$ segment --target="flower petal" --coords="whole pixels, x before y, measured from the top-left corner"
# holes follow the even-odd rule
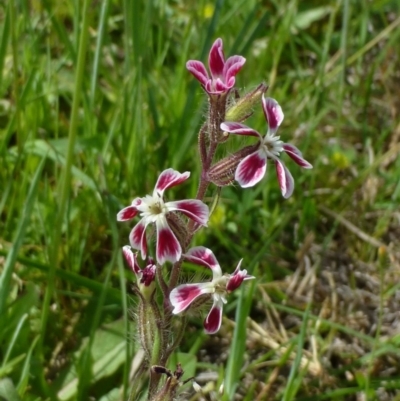
[[[147,242],[145,232],[147,226],[144,221],[144,219],[143,219],[137,223],[131,231],[129,237],[130,243],[132,248],[141,251],[141,255],[142,259],[145,259],[147,255]]]
[[[225,84],[230,88],[234,87],[235,81],[235,77],[239,71],[240,71],[244,64],[245,64],[246,60],[244,57],[240,56],[230,56],[226,61],[224,67],[224,74]]]
[[[178,261],[181,257],[182,251],[181,245],[173,232],[164,219],[158,219],[156,223],[157,231],[157,235],[156,256],[158,263],[162,265],[167,261],[174,263]]]
[[[147,260],[147,263],[145,268],[141,270],[141,276],[140,283],[144,285],[145,287],[149,287],[155,280],[157,266],[155,264],[153,258],[149,257]]]
[[[183,255],[186,260],[198,265],[209,268],[214,272],[214,271],[218,274],[218,278],[222,276],[222,272],[217,260],[215,256],[211,250],[205,247],[201,246],[197,246],[192,248],[188,250],[188,252]]]
[[[117,215],[117,221],[126,221],[130,220],[136,216],[139,212],[136,206],[136,205],[133,204],[134,200],[130,206],[128,206],[119,211]],[[142,202],[138,203],[136,202],[137,205],[141,203]],[[140,201],[140,198],[136,198],[139,199]]]
[[[193,301],[203,294],[210,293],[214,292],[214,286],[210,283],[199,283],[195,284],[184,284],[177,287],[171,291],[169,299],[171,303],[174,308],[172,312],[173,314],[177,314],[183,311],[188,308]]]
[[[191,74],[203,85],[207,85],[206,84],[209,79],[208,73],[203,63],[199,61],[195,60],[190,60],[186,63],[186,67]]]
[[[293,145],[284,143],[283,147],[284,151],[300,166],[303,168],[308,169],[312,169],[313,167],[309,162],[304,159],[302,154],[300,150],[296,147]]]
[[[171,168],[170,168],[163,171],[158,178],[154,191],[160,196],[162,196],[165,190],[180,184],[189,178],[190,172],[179,173],[179,172]]]
[[[281,107],[275,99],[271,98],[265,98],[263,94],[262,99],[263,111],[268,123],[270,133],[274,133],[278,128],[284,119],[284,115]]]
[[[222,316],[223,304],[221,301],[215,301],[211,309],[204,322],[204,326],[206,334],[213,334],[217,332],[220,328],[222,320]]]
[[[258,183],[264,176],[266,171],[267,163],[267,158],[263,151],[258,151],[251,154],[246,157],[239,163],[235,173],[235,179],[239,184],[243,188],[251,187]]]
[[[217,78],[217,79],[209,81],[206,86],[206,91],[211,94],[220,94],[226,92],[230,89],[220,78]]]
[[[288,198],[292,195],[294,188],[294,180],[290,172],[286,167],[283,162],[278,159],[275,160],[275,161],[277,177],[278,177],[278,181],[280,186],[283,197],[287,199]]]
[[[137,258],[135,253],[133,253],[130,246],[127,245],[122,248],[123,254],[128,264],[135,274],[137,277],[141,272],[141,271],[140,267],[137,262]]]
[[[210,50],[209,57],[209,68],[213,79],[220,78],[223,76],[225,61],[223,50],[223,44],[222,39],[218,38],[213,44]]]
[[[247,270],[240,270],[240,266],[242,262],[242,261],[244,259],[240,260],[234,272],[230,277],[228,282],[226,286],[226,291],[231,292],[238,288],[241,284],[242,282],[248,280],[256,278],[247,274]]]
[[[258,137],[262,140],[262,136],[255,130],[243,124],[236,122],[222,122],[220,126],[221,130],[234,134],[239,135],[245,135]]]
[[[184,214],[196,222],[206,227],[209,217],[209,210],[208,206],[201,201],[194,199],[177,201],[168,202],[164,205],[171,211],[178,211]]]

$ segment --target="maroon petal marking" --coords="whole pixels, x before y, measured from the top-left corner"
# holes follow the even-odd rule
[[[201,225],[206,226],[209,218],[209,210],[208,206],[199,200],[192,199],[188,200],[168,202],[164,205],[171,211],[175,210],[180,212],[184,214],[196,222]]]
[[[139,212],[136,207],[131,205],[124,208],[120,211],[118,212],[117,217],[117,221],[126,221],[130,220],[136,216]]]
[[[214,88],[212,84],[214,83],[212,82],[214,81],[211,80],[207,81],[207,82],[204,87],[205,91],[209,94],[216,94],[214,90]]]
[[[197,246],[199,247],[194,247],[188,250],[188,252],[183,255],[186,260],[199,265],[209,268],[214,271],[222,277],[222,272],[217,260],[215,256],[211,250],[207,248],[202,246]]]
[[[222,41],[219,37],[211,47],[209,55],[209,67],[212,78],[215,79],[223,76],[225,61],[223,50],[223,45]]]
[[[275,99],[269,98],[265,98],[263,94],[262,99],[263,110],[265,117],[268,123],[269,129],[272,133],[276,131],[284,119],[284,115],[281,107]]]
[[[284,169],[283,164],[281,161],[277,160],[275,161],[276,167],[276,172],[280,188],[281,188],[282,195],[285,196],[286,190],[287,192],[286,181],[286,177]]]
[[[145,233],[146,227],[146,225],[143,220],[139,221],[131,231],[129,237],[130,243],[132,248],[141,251],[141,255],[142,259],[145,259],[147,255],[147,242]]]
[[[170,295],[170,299],[171,303],[174,308],[172,313],[177,314],[183,311],[188,308],[193,301],[203,294],[210,293],[214,291],[213,287],[211,283],[200,283],[196,284],[184,284],[179,286],[171,291]]]
[[[242,262],[242,260],[240,260],[233,274],[231,275],[226,287],[227,292],[231,292],[233,291],[239,287],[243,281],[248,280],[256,278],[247,274],[247,270],[240,270],[240,266]]]
[[[238,288],[240,286],[244,279],[245,275],[243,275],[243,272],[240,272],[235,275],[232,276],[229,280],[227,284],[226,289],[229,292],[231,292]]]
[[[212,92],[216,94],[226,92],[230,89],[226,84],[227,83],[223,82],[220,78],[215,79],[217,80],[210,81],[210,88],[212,88]]]
[[[219,302],[215,302],[205,320],[204,323],[205,332],[208,334],[213,334],[217,332],[220,328],[222,320],[222,304]]]
[[[180,184],[189,178],[190,172],[179,173],[179,172],[171,168],[170,168],[163,171],[158,178],[155,189],[161,197],[165,190]]]
[[[135,253],[133,253],[130,246],[125,246],[121,249],[123,250],[123,254],[128,264],[136,276],[141,273],[141,271],[140,267],[137,262],[137,258]]]
[[[303,168],[308,169],[312,169],[313,167],[309,162],[304,159],[302,154],[300,150],[296,147],[294,145],[288,144],[284,144],[283,147],[284,151],[300,166]]]
[[[244,57],[240,56],[232,56],[227,59],[224,66],[224,74],[225,82],[230,88],[234,86],[235,80],[234,78],[241,69],[247,60]]]
[[[203,85],[207,85],[206,84],[209,79],[208,73],[203,63],[199,61],[195,60],[190,60],[186,63],[186,67],[191,74]]]
[[[277,176],[280,188],[281,188],[282,196],[287,199],[288,198],[292,195],[294,188],[294,180],[291,174],[284,164],[283,162],[278,159],[275,160],[276,170]]]
[[[255,130],[247,126],[247,125],[236,122],[224,122],[220,124],[221,131],[222,130],[233,134],[240,135],[253,136],[258,137],[262,140],[262,136]]]
[[[228,91],[230,89],[219,79],[215,80],[209,80],[205,86],[204,88],[207,93],[211,95],[217,95],[222,94]]]
[[[156,224],[157,226],[157,235],[156,256],[158,263],[162,265],[167,261],[174,263],[178,261],[181,257],[182,251],[181,246],[178,240],[175,235],[166,222],[158,220]]]
[[[154,282],[156,274],[156,266],[153,259],[149,257],[148,262],[146,266],[141,272],[141,276],[140,283],[147,287],[151,285],[152,282]]]
[[[239,164],[236,170],[235,175],[235,179],[239,184],[243,188],[251,187],[258,183],[264,176],[266,171],[267,164],[267,160],[266,156],[263,151],[258,151],[253,153],[244,158]]]
[[[225,80],[225,84],[227,89],[230,89],[234,87],[235,85],[235,77],[232,76]]]
[[[284,168],[286,177],[287,187],[287,191],[285,195],[284,196],[285,198],[289,198],[293,193],[294,189],[294,180],[292,175],[285,165],[284,164]]]

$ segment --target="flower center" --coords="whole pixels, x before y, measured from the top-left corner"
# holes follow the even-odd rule
[[[228,277],[225,275],[221,277],[214,281],[214,294],[221,296],[223,298],[227,295],[227,291],[226,288],[228,280]]]
[[[141,216],[145,218],[150,222],[154,222],[163,215],[168,214],[168,209],[165,205],[164,201],[160,197],[147,195],[146,197],[142,198],[142,204],[137,209],[141,211]]]
[[[157,214],[161,214],[163,212],[161,202],[156,202],[152,204],[149,204],[148,208],[150,213],[155,215]]]
[[[283,141],[280,140],[280,136],[275,136],[274,134],[270,134],[268,133],[263,139],[262,146],[267,156],[273,159],[279,156],[280,154],[283,150]]]

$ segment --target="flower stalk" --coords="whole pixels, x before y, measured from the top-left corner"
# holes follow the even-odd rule
[[[198,134],[198,150],[201,172],[196,197],[178,201],[167,200],[166,191],[190,179],[190,172],[180,172],[172,168],[166,169],[159,175],[152,194],[134,198],[130,205],[118,211],[117,220],[123,222],[138,218],[129,235],[129,245],[123,247],[124,258],[136,277],[133,287],[137,298],[138,331],[141,346],[144,350],[149,382],[148,401],[166,401],[175,400],[185,372],[179,363],[174,373],[166,368],[169,356],[180,346],[188,321],[187,316],[193,310],[206,311],[203,323],[205,333],[212,335],[218,332],[222,323],[223,307],[229,300],[229,295],[246,281],[256,279],[241,267],[243,259],[238,262],[233,272],[224,274],[213,251],[205,246],[190,247],[197,230],[207,226],[210,215],[210,205],[213,210],[220,200],[220,189],[237,181],[242,188],[252,187],[263,179],[268,161],[274,161],[282,194],[286,198],[292,195],[294,188],[293,178],[279,157],[283,151],[300,166],[307,169],[312,167],[293,144],[284,143],[276,133],[283,120],[282,108],[275,99],[264,97],[268,87],[263,83],[242,97],[237,98],[235,86],[236,76],[247,60],[241,56],[224,57],[222,40],[217,38],[210,50],[207,69],[201,61],[189,60],[186,65],[188,70],[199,82],[207,96],[209,105],[207,117]],[[216,156],[225,145],[231,134],[254,137],[257,142],[248,144],[215,161]],[[263,111],[268,125],[268,133],[264,136],[242,123],[256,110],[258,104]],[[201,266],[208,278],[198,283],[185,283],[185,266],[187,262]],[[217,186],[217,195],[207,205],[206,198],[210,186]],[[206,304],[211,304],[207,312]]]

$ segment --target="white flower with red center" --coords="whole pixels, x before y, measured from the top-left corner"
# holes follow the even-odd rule
[[[248,275],[246,270],[240,270],[241,260],[232,274],[223,274],[220,266],[212,251],[206,247],[199,246],[190,249],[187,253],[183,255],[184,259],[198,265],[211,269],[213,277],[211,282],[187,284],[183,284],[172,290],[170,294],[170,300],[173,307],[173,313],[177,314],[185,310],[200,296],[206,294],[211,294],[213,300],[213,304],[204,322],[205,333],[211,334],[216,333],[221,326],[223,305],[227,302],[226,297],[228,294],[240,286],[243,281],[255,278],[255,277]]]
[[[276,133],[284,117],[281,107],[275,99],[263,97],[262,96],[262,103],[264,114],[268,124],[268,129],[267,133],[264,137],[258,132],[243,124],[235,122],[225,122],[221,124],[221,129],[226,132],[233,134],[240,135],[254,136],[260,138],[260,145],[257,150],[244,158],[238,165],[235,172],[235,179],[239,184],[243,188],[251,187],[258,183],[265,175],[268,159],[273,160],[275,164],[278,180],[282,193],[285,198],[289,198],[292,194],[294,189],[294,181],[290,172],[279,158],[281,152],[285,152],[301,167],[307,169],[311,169],[312,165],[304,159],[302,153],[293,145],[283,142]]]
[[[129,236],[130,243],[133,249],[140,250],[142,259],[145,259],[147,254],[147,241],[145,233],[146,229],[149,224],[155,224],[157,233],[156,244],[156,258],[158,263],[162,264],[168,261],[175,263],[181,258],[182,252],[182,248],[176,236],[168,224],[167,215],[172,212],[180,212],[188,217],[200,225],[206,226],[209,216],[209,207],[200,200],[193,199],[169,202],[165,202],[163,196],[165,190],[180,184],[189,178],[190,174],[189,172],[180,173],[170,168],[162,172],[158,179],[152,195],[148,195],[142,198],[135,198],[130,206],[123,208],[117,215],[117,221],[126,221],[131,219],[139,214],[142,218],[135,226],[132,230]]]
[[[203,63],[196,60],[189,60],[186,65],[187,68],[201,84],[208,94],[215,95],[226,93],[235,85],[235,77],[245,63],[246,59],[241,56],[233,56],[225,60],[222,41],[219,37],[212,46],[209,55],[209,69],[212,77],[210,77]]]

